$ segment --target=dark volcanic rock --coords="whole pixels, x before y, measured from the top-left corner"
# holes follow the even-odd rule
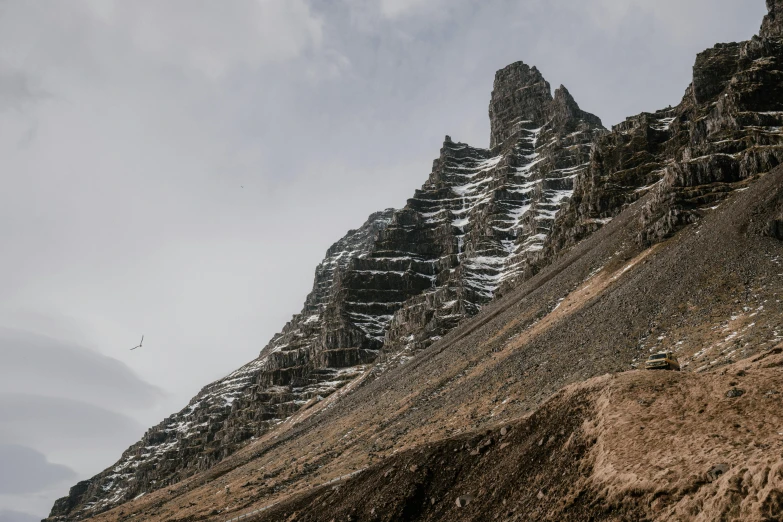
[[[713,482],[719,478],[722,475],[729,471],[730,467],[727,463],[721,463],[717,464],[709,469],[706,474],[706,477],[709,482]]]
[[[50,516],[53,517],[68,515],[74,508],[84,502],[84,497],[90,488],[91,482],[89,479],[78,483],[70,488],[68,496],[57,500],[52,508]]]
[[[741,389],[734,387],[727,391],[725,395],[729,398],[736,398],[741,396],[744,395],[745,391]]]
[[[720,44],[697,55],[696,61],[693,70],[693,95],[696,104],[708,102],[724,90],[735,73],[739,63],[740,45],[736,43]]]
[[[596,116],[581,110],[565,86],[562,85],[555,91],[552,108],[552,125],[558,132],[567,133],[592,128],[602,128],[601,120]]]
[[[519,134],[523,121],[538,122],[545,122],[548,118],[548,107],[551,103],[551,89],[549,84],[543,77],[536,67],[531,67],[521,62],[515,62],[496,73],[489,113],[491,129],[490,144],[491,149],[503,144],[510,138]]]
[[[447,139],[427,181],[380,235],[375,252],[361,263],[375,275],[389,269],[387,262],[418,263],[411,270],[431,278],[431,286],[404,301],[391,320],[384,341],[384,353],[403,360],[443,336],[467,316],[473,315],[494,297],[500,286],[523,276],[525,257],[542,249],[559,208],[572,195],[574,178],[589,165],[591,144],[605,132],[598,117],[581,110],[564,86],[552,94],[549,85],[536,68],[516,61],[496,74],[489,110],[491,129],[491,149],[481,149]]]

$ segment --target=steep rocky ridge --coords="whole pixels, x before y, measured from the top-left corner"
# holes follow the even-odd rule
[[[598,118],[581,110],[569,92],[562,86],[553,93],[538,69],[516,62],[497,73],[489,109],[492,131],[490,150],[454,142],[447,136],[428,180],[403,209],[373,214],[360,229],[352,231],[330,248],[323,262],[317,267],[314,286],[301,311],[274,337],[255,360],[202,390],[187,407],[148,431],[140,442],[128,449],[117,464],[71,490],[71,494],[55,503],[51,516],[78,518],[94,514],[213,466],[255,437],[260,436],[302,408],[309,408],[338,390],[346,391],[363,379],[403,362],[489,303],[503,280],[520,275],[521,265],[510,260],[523,253],[540,250],[561,205],[572,194],[574,177],[588,164],[591,144],[604,130]]]
[[[467,316],[472,316],[493,299],[498,288],[504,281],[520,277],[524,268],[516,259],[527,253],[539,251],[548,235],[557,212],[573,191],[573,180],[589,163],[591,144],[605,131],[597,117],[581,110],[565,87],[561,86],[552,96],[549,85],[537,69],[517,61],[496,74],[489,110],[491,126],[491,149],[480,149],[446,139],[429,179],[381,234],[377,246],[378,255],[427,263],[434,279],[432,286],[402,304],[392,317],[384,341],[384,351],[391,359],[404,360],[441,337]],[[356,280],[358,285],[368,285],[365,274]],[[384,267],[381,263],[369,268],[381,273]],[[361,263],[373,263],[372,255]]]
[[[204,495],[213,495],[217,477],[250,477],[260,464],[269,477],[251,487],[247,495],[217,500],[212,504],[235,512],[258,502],[269,503],[307,486],[360,468],[405,447],[521,416],[562,385],[603,372],[627,368],[650,350],[671,347],[692,358],[687,364],[700,372],[780,342],[778,285],[772,281],[780,265],[780,175],[761,177],[779,162],[781,151],[779,2],[772,2],[760,36],[746,43],[719,45],[697,57],[693,82],[679,106],[634,117],[606,132],[595,117],[581,111],[564,87],[552,94],[538,70],[517,62],[497,73],[490,108],[490,150],[446,140],[429,179],[402,210],[386,214],[376,225],[369,225],[361,247],[338,247],[334,271],[325,260],[320,293],[249,365],[204,390],[191,406],[151,431],[113,468],[80,486],[53,509],[53,517],[81,518],[187,477],[176,500],[161,503],[152,493],[144,515],[152,519],[173,509],[205,518]],[[182,425],[184,429],[173,438],[165,430]],[[466,324],[462,319],[480,312],[479,318]],[[735,242],[721,251],[721,241]]]

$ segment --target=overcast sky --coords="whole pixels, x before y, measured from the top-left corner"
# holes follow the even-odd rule
[[[0,522],[39,520],[70,485],[107,467],[150,426],[181,407],[204,385],[250,360],[299,308],[312,283],[313,270],[329,245],[378,209],[401,206],[426,179],[445,135],[479,146],[489,145],[487,109],[494,71],[518,59],[539,68],[554,88],[565,83],[582,108],[599,115],[607,126],[639,112],[677,104],[689,82],[695,54],[717,42],[744,40],[758,32],[765,0],[388,0],[68,1],[0,1],[0,372]],[[144,333],[144,348],[130,352]]]

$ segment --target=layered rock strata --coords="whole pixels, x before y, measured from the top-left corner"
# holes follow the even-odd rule
[[[89,480],[81,482],[71,489],[69,495],[57,501],[52,510],[53,517],[77,519],[108,509],[131,498],[178,481],[183,478],[210,467],[235,451],[252,437],[273,427],[309,402],[320,401],[366,370],[361,361],[369,362],[373,359],[357,350],[341,355],[342,361],[350,360],[352,364],[331,364],[339,357],[319,349],[325,342],[326,332],[322,316],[333,298],[341,273],[352,260],[368,255],[377,233],[388,225],[393,214],[393,208],[371,215],[362,227],[351,231],[328,249],[326,256],[316,269],[314,284],[301,312],[293,317],[262,351],[262,355],[218,381],[204,387],[188,406],[149,430],[140,441],[129,448],[115,465]]]
[[[393,316],[384,341],[384,350],[392,359],[408,357],[437,340],[467,316],[473,315],[492,299],[503,282],[522,276],[523,264],[518,261],[525,254],[541,250],[560,207],[572,195],[574,178],[589,165],[591,145],[597,137],[605,132],[598,117],[580,110],[570,93],[562,85],[552,96],[550,87],[536,68],[517,62],[497,72],[489,110],[491,125],[491,149],[479,149],[447,138],[428,180],[382,233],[377,246],[378,255],[426,263],[433,278],[432,287],[403,303]],[[373,256],[368,256],[366,262],[374,262]]]
[[[783,161],[783,21],[783,1],[768,0],[769,14],[764,20],[760,34],[745,42],[721,44],[698,54],[693,70],[693,80],[678,106],[629,118],[596,140],[589,167],[577,177],[573,196],[558,217],[554,229],[541,253],[528,261],[535,268],[549,263],[554,255],[574,244],[604,225],[628,205],[649,192],[654,192],[642,216],[638,240],[643,246],[658,242],[672,236],[676,231],[714,209],[733,190],[742,189],[751,178],[769,171]]]

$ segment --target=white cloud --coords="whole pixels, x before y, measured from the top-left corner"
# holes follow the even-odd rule
[[[72,4],[30,3],[12,3],[6,7],[0,20],[0,42],[4,43],[0,53],[0,63],[20,66],[45,60],[50,65],[66,66],[75,60],[96,59],[106,60],[105,54],[112,52],[111,60],[121,64],[133,56],[127,52],[140,53],[143,61],[152,66],[176,67],[196,72],[216,80],[238,68],[256,68],[264,64],[284,62],[298,57],[309,50],[320,48],[322,40],[322,22],[311,11],[305,0],[237,0],[229,2],[217,2],[206,0],[138,0],[130,3],[117,0],[93,0],[89,2]],[[74,56],[67,56],[64,49],[74,46],[90,51]]]
[[[225,2],[181,0],[163,2],[152,1],[130,4],[124,1],[118,4],[117,15],[125,24],[131,16],[131,37],[138,47],[156,59],[165,59],[172,63],[183,62],[210,77],[219,77],[236,67],[255,67],[265,63],[286,61],[297,57],[308,49],[321,45],[322,33],[321,22],[313,16],[304,0],[252,0]]]

